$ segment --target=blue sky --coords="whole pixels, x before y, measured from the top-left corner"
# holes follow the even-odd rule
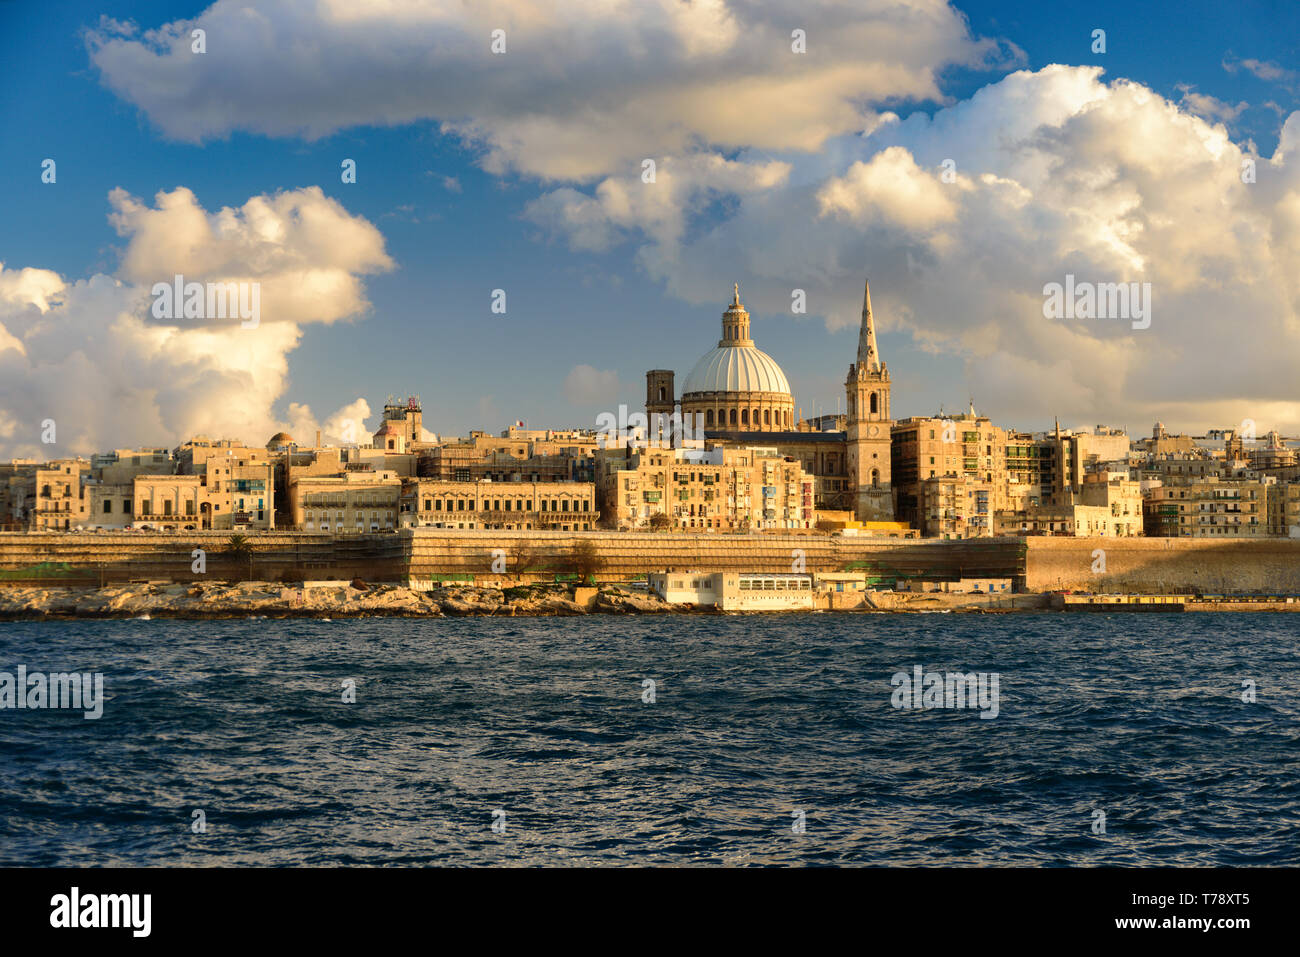
[[[238,97],[230,105],[234,126],[189,143],[169,134],[148,109],[110,90],[103,69],[92,61],[85,36],[105,16],[147,30],[204,15],[206,3],[0,2],[0,130],[0,180],[4,185],[0,257],[7,270],[50,269],[69,283],[100,273],[116,275],[128,240],[110,225],[110,190],[121,189],[148,205],[158,191],[187,187],[207,212],[241,206],[254,196],[315,186],[379,230],[395,268],[363,278],[370,309],[339,322],[304,325],[269,415],[286,422],[290,402],[309,404],[319,417],[360,396],[375,414],[387,393],[421,392],[427,427],[449,433],[501,428],[518,417],[537,427],[590,426],[602,408],[643,401],[646,368],[674,367],[681,382],[697,357],[713,345],[733,280],[760,289],[778,273],[779,242],[720,257],[713,284],[665,282],[662,266],[647,268],[649,240],[625,223],[602,248],[576,248],[571,236],[544,223],[529,204],[560,189],[591,197],[604,176],[569,178],[516,168],[492,170],[491,147],[441,130],[433,117],[386,125],[352,124],[317,138],[240,129]],[[941,98],[884,97],[868,106],[906,117],[960,104],[1015,70],[1037,71],[1051,63],[1104,66],[1103,84],[1127,77],[1194,115],[1188,96],[1206,96],[1231,109],[1225,128],[1233,144],[1273,155],[1285,117],[1298,108],[1297,4],[1130,3],[958,3],[971,37],[998,41],[1002,62],[990,67],[934,63]],[[979,355],[952,325],[926,340],[927,318],[891,267],[917,260],[915,237],[903,237],[874,261],[852,262],[854,245],[819,279],[838,296],[836,319],[825,297],[813,296],[809,315],[794,317],[769,295],[750,303],[757,343],[782,363],[804,414],[836,409],[857,332],[843,321],[869,273],[882,324],[881,349],[895,377],[894,413],[900,417],[965,404],[969,395],[1001,424],[1042,429],[1057,414],[1084,423],[1107,420],[1145,431],[1145,415],[1166,407],[1158,386],[1125,377],[1102,403],[1067,387],[1054,392],[1051,355]],[[684,242],[708,235],[747,201],[718,190],[686,203]],[[1229,391],[1201,410],[1179,397],[1189,427],[1242,408],[1280,409],[1284,394],[1243,395]],[[817,161],[856,136],[844,134],[821,152],[715,145],[712,152],[726,159]],[[1037,386],[1010,392],[992,387],[1021,361],[1038,361]],[[599,384],[567,396],[563,383],[579,363],[601,373]],[[57,185],[40,183],[40,162],[47,156],[58,161]],[[489,313],[491,289],[508,290],[507,316]],[[339,182],[344,157],[358,161],[358,183]],[[913,284],[942,283],[943,269],[925,276],[923,255]],[[1108,362],[1119,362],[1116,340],[1098,332]],[[1106,30],[1106,54],[1089,51],[1095,28]],[[101,428],[85,433],[105,445],[126,441]],[[874,224],[862,230],[880,237],[897,224]],[[1294,301],[1281,294],[1278,308],[1293,317]],[[909,307],[919,310],[903,324],[890,319]],[[964,232],[958,241],[978,246],[979,233]],[[996,303],[982,322],[1000,322]],[[1025,279],[1027,289],[1042,285],[1037,273]],[[793,269],[789,286],[806,284]],[[764,267],[745,272],[745,258]]]

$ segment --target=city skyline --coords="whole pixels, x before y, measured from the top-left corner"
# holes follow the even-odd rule
[[[10,200],[0,248],[0,458],[40,454],[40,423],[60,423],[59,454],[182,441],[188,436],[338,433],[349,419],[368,433],[378,422],[380,396],[397,389],[425,395],[432,432],[497,431],[513,420],[556,429],[593,424],[600,411],[639,405],[644,367],[687,370],[734,281],[744,288],[758,341],[782,363],[804,418],[842,411],[842,368],[852,352],[861,275],[874,279],[882,350],[891,357],[901,414],[967,405],[1029,431],[1107,423],[1141,435],[1157,420],[1192,434],[1254,420],[1260,431],[1300,432],[1300,405],[1292,397],[1297,262],[1296,75],[1286,33],[1220,14],[1215,31],[1151,22],[1116,3],[1043,25],[1035,12],[996,13],[986,4],[926,5],[904,31],[891,18],[905,7],[757,13],[713,3],[590,12],[582,54],[556,64],[557,27],[529,22],[526,6],[485,8],[505,26],[505,51],[492,52],[492,26],[459,10],[400,3],[264,10],[260,48],[232,7],[124,3],[112,11],[77,3],[38,19],[29,5],[6,5],[3,49],[13,83],[0,102],[13,138],[0,163]],[[189,271],[197,280],[258,279],[265,321],[252,330],[149,325],[150,286]],[[1150,283],[1149,324],[1045,317],[1044,288],[1080,283]],[[336,86],[276,88],[273,56],[310,35],[340,74]],[[384,96],[348,95],[369,63],[352,47],[383,28],[380,7],[411,37],[389,51]],[[738,118],[730,107],[751,87],[810,105]],[[661,45],[610,73],[601,55],[644,29]],[[511,71],[546,67],[556,76],[527,98],[513,90]],[[415,52],[430,45],[446,52],[449,73],[427,73]],[[577,95],[606,79],[611,89],[584,108]],[[496,289],[506,294],[505,314],[492,313]],[[190,30],[204,29],[203,53],[195,53]]]

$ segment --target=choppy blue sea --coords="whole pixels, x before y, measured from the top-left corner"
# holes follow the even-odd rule
[[[0,672],[103,672],[106,699],[100,720],[60,710],[0,710],[0,865],[479,865],[483,864],[1300,865],[1300,614],[1148,614],[646,616],[539,619],[114,621],[0,624]],[[895,708],[890,676],[918,665],[927,670],[998,674],[999,715],[982,720],[976,710]],[[344,702],[344,683],[355,682],[355,702]]]

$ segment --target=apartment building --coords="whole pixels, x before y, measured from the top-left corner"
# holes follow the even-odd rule
[[[1274,481],[1225,481],[1209,480],[1153,487],[1149,490],[1143,506],[1146,534],[1154,536],[1205,538],[1250,538],[1281,534],[1289,519],[1290,485],[1279,491]],[[1274,506],[1272,523],[1270,519],[1270,496],[1274,502],[1281,502],[1282,520],[1277,520],[1278,506]]]
[[[706,449],[634,449],[626,447],[603,449],[597,453],[597,488],[602,512],[611,526],[623,529],[647,528],[658,515],[666,516],[672,527],[688,530],[717,531],[811,528],[815,524],[814,477],[804,471],[799,461],[768,448],[741,448],[727,445]]]
[[[365,533],[391,530],[397,527],[402,480],[396,472],[356,469],[333,475],[304,475],[293,480],[289,487],[290,510],[295,527],[303,531],[337,533]]]
[[[438,527],[573,531],[595,530],[600,513],[597,508],[595,486],[590,482],[458,481],[420,479],[404,483],[401,496],[400,517],[402,525]]]
[[[23,481],[27,487],[18,491],[27,528],[39,530],[68,530],[87,525],[90,503],[86,493],[84,481],[89,472],[90,463],[82,459],[60,459],[36,466]]]

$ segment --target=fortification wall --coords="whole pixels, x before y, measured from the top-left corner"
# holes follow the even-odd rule
[[[492,577],[494,560],[504,558],[506,573],[543,577],[571,572],[574,550],[582,543],[591,543],[600,557],[602,578],[625,579],[655,571],[672,570],[788,572],[801,569],[806,571],[859,570],[874,578],[921,577],[937,579],[962,576],[1021,577],[1023,548],[1019,540],[988,540],[980,542],[949,542],[804,535],[583,532],[577,533],[486,530],[417,529],[403,534],[409,536],[409,571],[416,577],[456,574],[471,575],[480,580]]]
[[[250,553],[230,552],[231,531],[197,531],[180,533],[127,532],[109,533],[0,533],[0,583],[91,585],[145,579],[181,582],[228,578],[280,580],[368,577],[374,580],[399,580],[405,571],[405,549],[396,534],[333,536],[288,532],[249,533],[246,537]],[[195,549],[203,549],[206,572],[196,573],[193,569]]]
[[[228,552],[229,532],[146,533],[0,533],[0,583],[98,584],[140,579],[183,581],[229,578],[283,580],[363,578],[372,581],[403,581],[410,577],[545,580],[574,572],[574,552],[580,542],[591,542],[600,560],[600,579],[627,579],[663,569],[791,572],[801,559],[806,571],[859,570],[876,579],[910,578],[1011,577],[1032,591],[1069,590],[1147,594],[1194,591],[1210,594],[1300,594],[1300,540],[1268,539],[1245,541],[1036,537],[969,541],[903,540],[807,535],[580,532],[414,529],[385,534],[333,536],[295,532],[249,533],[252,555]],[[207,574],[192,572],[192,550],[205,549]],[[1096,548],[1105,551],[1105,573],[1093,573]],[[504,551],[505,575],[496,576],[493,562]]]
[[[1249,541],[1221,541],[1194,539],[1144,538],[1139,539],[1031,537],[1026,538],[1026,587],[1032,590],[1077,590],[1120,593],[1157,594],[1194,590],[1209,594],[1300,594],[1300,539],[1260,539]],[[1104,551],[1105,572],[1093,572],[1096,549]]]
[[[387,534],[334,536],[289,532],[248,534],[252,555],[232,555],[228,549],[229,532],[145,533],[0,533],[0,582],[90,584],[138,579],[197,580],[208,578],[316,579],[361,577],[374,582],[433,578],[541,580],[575,573],[575,553],[580,543],[589,543],[599,560],[599,578],[621,580],[667,569],[767,571],[860,570],[874,578],[1023,577],[1023,544],[1018,540],[946,542],[805,535],[578,532],[416,529]],[[206,550],[207,575],[192,572],[192,551],[197,547]]]

